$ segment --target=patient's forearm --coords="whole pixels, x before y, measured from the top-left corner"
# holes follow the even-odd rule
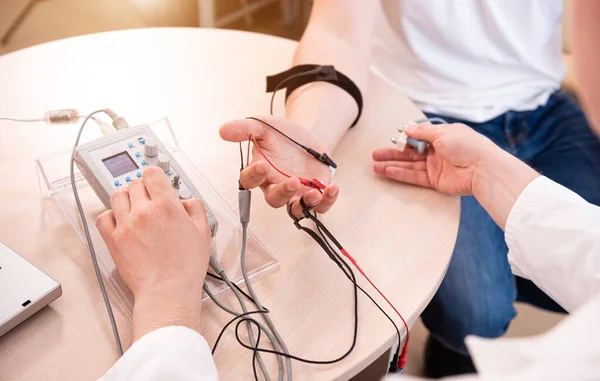
[[[324,64],[333,65],[352,80],[359,88],[364,95],[366,89],[368,70],[368,59],[374,22],[376,6],[373,2],[358,2],[354,0],[342,0],[333,2],[329,0],[315,1],[310,21],[294,56],[293,65],[308,64]],[[329,152],[334,149],[357,116],[358,108],[355,101],[348,93],[336,86],[325,82],[315,82],[297,89],[289,98],[286,107],[286,117],[304,127],[323,143]]]
[[[524,189],[531,181],[541,175],[526,164],[499,148],[491,154],[484,158],[477,168],[473,181],[473,194],[482,206],[490,215],[502,230],[505,230],[506,222],[513,206]]]

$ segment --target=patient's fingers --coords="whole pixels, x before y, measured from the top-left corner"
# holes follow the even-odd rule
[[[270,206],[275,208],[279,208],[285,205],[289,202],[291,198],[295,196],[298,191],[302,188],[302,184],[300,182],[297,178],[289,178],[277,184],[272,184],[265,188],[265,200]]]
[[[269,173],[270,169],[269,165],[265,162],[261,160],[251,164],[242,170],[239,177],[241,185],[246,189],[252,189],[257,187],[263,184],[266,180]]]
[[[320,192],[314,189],[311,189],[302,196],[307,207],[311,208],[315,208],[322,200],[322,196]],[[296,217],[296,218],[300,218],[304,217],[301,204],[298,197],[291,201],[292,205],[291,210],[292,215]]]
[[[241,120],[237,120],[229,122],[221,126],[219,132],[222,139],[232,142],[240,142],[247,141],[250,135],[254,136],[258,139],[264,135],[267,127],[262,123],[253,119],[245,119]]]
[[[327,186],[325,190],[323,191],[322,198],[318,205],[314,208],[317,213],[325,213],[330,210],[337,200],[339,193],[339,187],[333,184]]]

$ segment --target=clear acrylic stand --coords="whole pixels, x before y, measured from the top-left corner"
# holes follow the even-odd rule
[[[179,147],[168,120],[165,118],[149,125],[167,147],[171,154],[189,176],[218,219],[219,227],[216,236],[210,244],[217,253],[217,258],[230,278],[237,284],[243,283],[240,261],[242,231],[237,213],[233,211],[187,157]],[[82,241],[86,242],[78,210],[76,206],[69,176],[71,151],[67,150],[36,159],[41,196],[53,199],[57,204]],[[75,167],[75,179],[102,273],[109,285],[118,297],[122,307],[131,315],[133,308],[133,295],[121,278],[95,225],[95,219],[106,209],[87,182]],[[246,263],[250,278],[260,275],[277,268],[278,263],[250,230],[248,238]],[[206,282],[215,295],[228,288],[222,283],[207,277]],[[88,129],[93,129],[94,125],[90,122]],[[99,130],[96,136],[100,136]]]

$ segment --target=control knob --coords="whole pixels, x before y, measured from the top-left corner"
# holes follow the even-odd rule
[[[182,189],[178,192],[179,194],[179,198],[183,200],[191,199],[193,196],[192,192],[189,189],[185,188],[183,189]]]
[[[158,152],[158,144],[157,142],[154,138],[150,137],[145,140],[145,142],[144,155],[148,157],[153,157],[157,156]]]
[[[157,157],[157,166],[161,168],[165,173],[169,172],[170,168],[170,157],[168,154],[164,153],[160,153]]]

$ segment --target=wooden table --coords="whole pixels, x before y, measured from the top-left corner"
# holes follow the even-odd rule
[[[148,29],[99,34],[63,40],[0,56],[0,115],[38,116],[50,109],[73,107],[85,112],[108,106],[127,118],[132,125],[168,116],[185,152],[232,206],[236,205],[238,165],[237,146],[221,141],[216,130],[224,121],[267,112],[269,96],[264,93],[266,75],[289,67],[296,42],[245,32],[193,29]],[[0,368],[3,380],[88,380],[100,376],[117,359],[110,328],[87,250],[53,202],[40,197],[34,163],[35,158],[73,145],[76,126],[47,127],[44,123],[22,124],[0,121],[0,240],[61,282],[64,294],[57,301],[0,339]],[[333,155],[340,166],[335,179],[341,187],[339,202],[323,220],[412,324],[435,293],[447,267],[458,230],[459,199],[381,179],[372,172],[371,150],[387,145],[397,126],[422,115],[409,101],[374,76],[370,83],[361,124],[349,132]],[[316,244],[294,227],[283,209],[273,211],[255,191],[251,229],[279,261],[280,269],[256,280],[256,287],[293,354],[316,359],[328,359],[343,353],[350,343],[352,327],[352,287]],[[344,380],[355,375],[390,348],[395,338],[393,328],[374,306],[361,296],[359,302],[360,325],[357,347],[344,362],[324,367],[293,362],[294,374],[301,380]],[[239,346],[231,333],[223,341],[215,358],[222,380],[251,379],[251,354]],[[203,334],[211,344],[228,316],[210,303],[205,303]],[[131,339],[131,325],[123,312],[117,309],[117,319],[125,343]],[[233,297],[228,292],[221,294],[225,302],[233,304]],[[273,370],[274,360],[264,357]]]
[[[34,4],[34,0],[0,0],[0,8],[3,12],[0,12],[0,46],[2,46],[27,14]]]

